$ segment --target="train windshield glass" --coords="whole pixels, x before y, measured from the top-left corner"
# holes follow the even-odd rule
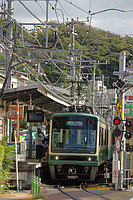
[[[52,123],[52,143],[51,148],[52,152],[77,153],[88,153],[92,154],[96,153],[96,148],[97,122],[97,118],[93,117],[79,116],[72,115],[68,116],[64,116],[54,117]]]

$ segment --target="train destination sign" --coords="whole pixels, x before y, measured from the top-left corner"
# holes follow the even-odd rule
[[[67,121],[66,124],[68,126],[83,126],[83,122],[81,121]]]

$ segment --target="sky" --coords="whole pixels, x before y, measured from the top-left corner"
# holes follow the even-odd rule
[[[91,21],[91,23],[89,21],[87,24],[97,28],[104,29],[102,30],[113,32],[111,33],[119,34],[123,36],[126,35],[133,36],[133,0],[55,0],[49,0],[48,13],[49,11],[48,17],[49,15],[49,21],[54,20],[56,20],[61,23],[64,21],[65,23],[67,20],[70,22],[72,17],[75,21],[76,20],[78,16],[79,21],[86,21],[88,16],[89,18],[90,16],[88,13],[89,9],[91,12],[91,14],[97,12],[101,11],[105,9],[120,9],[126,11],[131,11],[132,9],[132,12],[123,12],[117,11],[112,10],[93,15]],[[40,20],[45,21],[46,21],[46,0],[36,1],[36,2],[32,0],[28,1],[29,0],[22,0],[23,3],[27,6],[29,10],[35,14]],[[14,0],[14,18],[19,22],[38,22],[21,4],[21,3],[16,0]],[[54,10],[52,8],[57,3],[56,9],[57,7],[58,19],[57,17]]]

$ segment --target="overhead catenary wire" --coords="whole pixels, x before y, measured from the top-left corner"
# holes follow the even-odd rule
[[[92,13],[89,15],[94,15],[98,14],[109,11],[116,11],[125,13],[128,12],[133,12],[133,10],[125,10],[114,8],[108,8],[110,9],[106,9],[96,12]]]
[[[21,56],[13,52],[13,51],[9,49],[5,46],[4,49],[5,49],[10,52],[10,53],[16,57],[25,61],[29,64],[31,65],[29,62],[29,60],[24,58],[24,57]],[[64,74],[67,76],[70,76],[67,74],[62,70],[61,69],[61,68],[50,59],[49,55],[45,52],[45,53],[47,56],[49,60],[51,60],[51,62],[57,67],[55,68],[59,68],[57,69],[59,70]],[[28,70],[29,69],[25,67],[27,70],[33,77],[40,82],[39,79],[37,79],[37,78],[32,72],[31,74],[31,70]],[[48,84],[49,83],[52,87],[52,83],[50,83],[50,82],[47,77]],[[5,38],[3,39],[7,39],[3,36],[1,36]],[[7,40],[6,41],[7,43]]]
[[[68,17],[72,18],[64,8],[59,0],[59,4]]]
[[[30,69],[28,69],[28,66],[27,68],[25,64],[28,64],[32,66],[32,65],[29,60],[26,59],[18,55],[11,50],[9,49],[5,46],[3,47],[10,52],[11,54],[12,52],[12,57],[13,59],[13,56],[16,56],[18,59],[23,61],[24,63],[21,64],[25,67],[25,68],[35,79],[36,80],[42,85],[42,82],[32,73]],[[53,86],[48,79],[47,77],[47,80],[53,89],[58,91],[59,93],[59,90],[53,87]],[[60,96],[62,96],[64,99],[64,97],[61,93]],[[11,58],[11,60],[12,63],[12,59]]]
[[[34,13],[29,10],[24,4],[21,0],[18,0],[28,11],[29,12],[39,21],[44,25],[46,26],[46,23],[42,22],[42,20],[41,20],[35,15],[34,14]],[[45,49],[49,48],[48,49],[53,47],[55,45],[56,41],[56,33],[55,29],[54,29],[50,27],[51,29],[55,31],[55,40],[52,46],[48,47],[42,47],[40,43],[39,45],[40,47]],[[36,46],[35,48],[37,48]],[[20,25],[19,24],[19,26],[20,26]]]
[[[96,12],[90,13],[90,11],[87,11],[76,5],[74,3],[67,0],[65,0],[66,2],[70,4],[79,9],[85,13],[90,15],[94,15],[109,11],[117,11],[125,13],[128,12],[133,12],[133,10],[124,10],[116,8],[110,8],[106,9]]]
[[[20,1],[21,0],[19,0],[19,1]],[[52,62],[53,62],[53,61],[52,60]],[[57,66],[57,65],[56,64],[56,66]],[[59,68],[58,67],[58,69],[59,69]]]
[[[86,13],[87,14],[88,14],[90,13],[86,11],[80,7],[74,4],[74,3],[67,0],[65,0],[66,2],[72,5],[82,11]]]
[[[40,48],[49,49],[53,47],[54,45],[55,47],[56,41],[56,32],[53,28],[52,30],[54,30],[55,34],[55,36],[53,44],[49,47],[43,47],[37,39],[38,38],[34,37],[38,43],[39,45],[39,47],[35,46],[32,47],[35,48]],[[10,18],[16,23],[18,23],[16,24],[20,26],[20,28],[22,27],[18,24],[20,23],[15,22],[17,21],[15,20],[7,13]],[[39,22],[43,23],[45,25],[42,21]],[[22,2],[20,0],[18,1]],[[23,2],[22,4],[24,5]],[[28,7],[27,9],[29,10]],[[30,35],[32,36],[31,33]],[[33,15],[34,15],[34,14],[33,13]],[[38,19],[39,21],[39,18]],[[29,35],[29,32],[28,33]]]
[[[44,25],[47,26],[47,24],[45,23],[36,16],[33,12],[29,10],[27,6],[25,6],[25,4],[20,0],[18,0],[29,13],[33,16],[40,22]]]
[[[46,15],[46,13],[44,9],[43,9],[41,5],[38,1],[34,1],[37,2],[40,8],[45,15]],[[51,21],[53,20],[49,17],[49,18]]]
[[[0,4],[0,6],[8,16],[12,21],[12,23],[16,23],[21,29],[21,25],[18,23],[20,22],[18,22],[13,18],[12,18],[6,10],[7,9],[4,9]],[[28,31],[24,28],[24,31],[27,33],[37,41],[40,46],[41,46],[40,42],[39,42],[35,36],[34,36]]]
[[[47,56],[49,61],[51,61],[56,67],[56,69],[57,67],[59,71],[60,70],[64,75],[69,76],[71,75],[66,74],[63,70],[62,71],[60,67],[58,67],[58,65],[54,63],[48,54],[48,53],[45,52],[45,53]],[[26,61],[30,61],[27,59],[25,59],[19,55],[15,53],[8,49],[7,48],[6,46],[6,50],[7,50],[11,53],[12,53],[17,57],[24,59]],[[8,40],[1,34],[0,35],[7,41],[5,42],[10,42],[13,46],[13,43]],[[66,63],[65,62],[65,64],[66,64]]]

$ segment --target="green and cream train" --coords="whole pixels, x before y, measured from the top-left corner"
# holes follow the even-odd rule
[[[48,161],[51,178],[56,180],[75,179],[82,180],[86,179],[87,180],[94,181],[99,169],[103,166],[105,162],[109,162],[112,158],[112,154],[114,146],[114,141],[110,126],[109,125],[104,118],[95,114],[91,114],[80,112],[68,112],[64,113],[53,114],[51,118],[50,125],[49,150],[49,159]]]

